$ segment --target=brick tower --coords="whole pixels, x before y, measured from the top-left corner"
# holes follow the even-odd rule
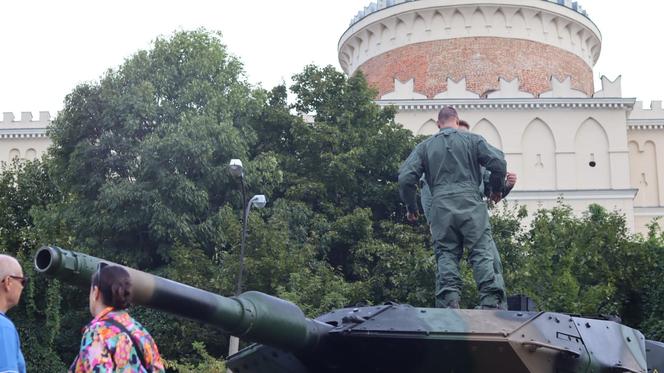
[[[349,76],[359,69],[363,71],[370,84],[379,90],[379,98],[402,89],[401,85],[411,85],[415,97],[432,99],[456,94],[448,86],[453,82],[457,90],[459,83],[465,83],[465,96],[487,97],[507,84],[518,81],[518,90],[536,97],[552,89],[552,79],[570,84],[571,88],[589,97],[594,93],[592,69],[600,55],[601,35],[598,29],[577,4],[568,0],[493,0],[480,2],[476,0],[421,0],[415,1],[383,0],[368,6],[353,19],[350,26],[341,38],[338,46],[340,65]]]

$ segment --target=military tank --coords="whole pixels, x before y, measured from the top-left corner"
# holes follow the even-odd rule
[[[544,373],[655,372],[664,371],[664,344],[646,340],[639,331],[609,320],[582,317],[560,313],[517,310],[460,310],[421,308],[400,304],[390,304],[334,310],[315,319],[307,318],[299,307],[288,301],[255,291],[249,291],[235,297],[225,297],[124,266],[131,275],[133,303],[214,326],[253,344],[228,358],[227,365],[235,373],[346,373],[353,372],[396,373],[529,372]],[[34,257],[36,271],[68,283],[88,288],[91,276],[101,263],[116,264],[94,257],[52,246],[40,248]]]

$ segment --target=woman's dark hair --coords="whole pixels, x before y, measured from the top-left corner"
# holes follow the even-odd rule
[[[92,286],[99,288],[102,298],[103,303],[116,309],[126,309],[130,305],[129,301],[131,294],[131,281],[130,276],[126,269],[115,265],[108,265],[102,267],[92,275]]]

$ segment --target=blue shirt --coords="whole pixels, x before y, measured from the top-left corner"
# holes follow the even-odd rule
[[[0,312],[0,373],[26,373],[26,367],[24,358],[20,348],[19,336],[15,327],[11,320],[7,318],[4,314]]]

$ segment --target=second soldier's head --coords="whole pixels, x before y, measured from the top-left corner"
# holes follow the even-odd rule
[[[439,128],[458,128],[458,122],[459,120],[457,111],[451,106],[446,106],[440,110],[438,116],[438,120],[437,124]]]

